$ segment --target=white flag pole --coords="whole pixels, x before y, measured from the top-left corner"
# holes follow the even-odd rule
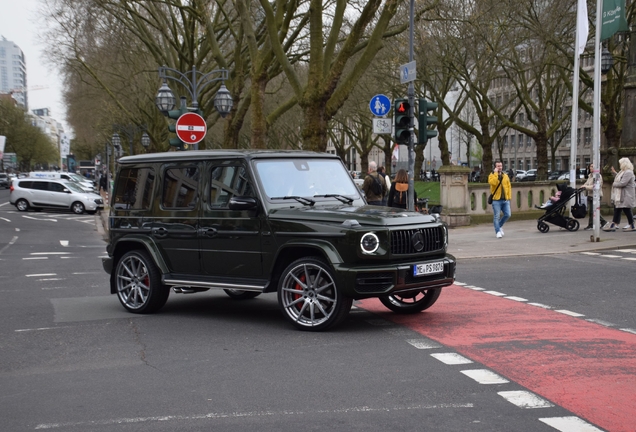
[[[578,148],[578,112],[579,92],[580,54],[584,52],[587,41],[587,37],[589,29],[588,22],[587,5],[585,0],[578,0],[577,11],[577,20],[575,36],[575,40],[573,78],[572,103],[571,135],[570,156],[570,186],[576,189],[577,169],[576,161]]]
[[[591,240],[594,242],[600,241],[600,197],[599,193],[600,161],[600,102],[601,96],[600,92],[601,88],[601,57],[600,42],[602,22],[602,0],[597,0],[596,23],[596,31],[594,49],[595,54],[594,69],[594,94],[593,107],[594,111],[593,120],[593,163],[594,167],[593,174],[594,179],[593,196],[594,222],[594,233]]]

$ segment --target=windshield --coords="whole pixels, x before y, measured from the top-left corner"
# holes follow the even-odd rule
[[[358,196],[357,187],[339,159],[322,159],[300,158],[297,159],[283,159],[259,160],[255,162],[255,169],[262,185],[264,193],[268,198],[297,197],[312,197],[327,195]]]
[[[69,175],[74,181],[79,183],[84,182],[88,179],[86,179],[76,174],[69,174]]]
[[[85,191],[80,187],[76,184],[72,182],[65,182],[65,188],[66,186],[69,190],[80,193],[85,193]]]

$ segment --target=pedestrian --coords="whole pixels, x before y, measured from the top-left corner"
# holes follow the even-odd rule
[[[378,174],[384,179],[386,187],[386,190],[389,191],[391,186],[391,182],[389,177],[385,172],[385,167],[381,166],[377,168],[377,170]],[[388,193],[383,196],[382,205],[385,206],[387,205]]]
[[[494,227],[497,239],[504,236],[503,226],[507,220],[511,217],[511,212],[510,201],[512,197],[512,190],[510,180],[508,176],[503,170],[503,165],[501,161],[496,161],[494,171],[489,175],[488,180],[492,196],[493,220]]]
[[[633,169],[633,165],[629,159],[625,157],[619,160],[620,171],[617,173],[612,165],[612,174],[615,176],[611,192],[611,201],[614,206],[614,215],[611,223],[606,224],[603,228],[604,231],[616,231],[621,219],[621,210],[625,213],[628,223],[623,229],[625,231],[636,231],[633,218],[632,209],[636,205],[635,190],[635,177]]]
[[[397,173],[395,178],[390,188],[388,195],[387,206],[396,208],[407,209],[408,186],[408,175],[405,169],[400,169]],[[417,195],[414,189],[414,203],[417,202]]]
[[[594,182],[593,173],[594,165],[590,163],[586,171],[588,176],[587,180],[583,186],[586,190],[587,199],[587,203],[589,211],[589,217],[588,226],[585,227],[584,230],[589,230],[593,229],[594,210],[593,205],[593,194]],[[599,175],[599,196],[601,199],[603,195],[602,190],[603,182],[602,175]],[[605,226],[607,223],[605,219],[600,214],[600,226]]]
[[[377,172],[377,165],[375,161],[369,162],[368,173],[361,188],[365,194],[365,197],[369,205],[382,206],[383,197],[387,194],[386,184],[381,176]]]

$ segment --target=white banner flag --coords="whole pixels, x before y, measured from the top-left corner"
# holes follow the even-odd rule
[[[6,137],[1,135],[0,136],[0,160],[2,160],[5,147]]]
[[[578,53],[579,55],[583,53],[586,47],[588,34],[589,33],[588,14],[586,0],[578,0],[577,15],[577,25],[578,47]]]
[[[70,152],[70,141],[68,137],[64,132],[60,136],[60,149],[61,157],[63,158],[67,156]]]

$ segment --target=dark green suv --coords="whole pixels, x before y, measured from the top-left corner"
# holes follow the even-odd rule
[[[166,303],[171,287],[175,293],[190,293],[222,288],[233,300],[251,299],[262,293],[276,292],[283,315],[295,326],[304,330],[324,330],[345,320],[354,299],[378,297],[385,306],[398,313],[420,312],[434,304],[442,288],[454,282],[456,259],[446,253],[448,232],[444,223],[431,216],[392,208],[368,206],[341,160],[335,155],[308,152],[234,151],[209,150],[139,155],[120,159],[110,211],[108,257],[104,259],[104,268],[110,275],[111,291],[128,311],[135,313],[153,313]]]

